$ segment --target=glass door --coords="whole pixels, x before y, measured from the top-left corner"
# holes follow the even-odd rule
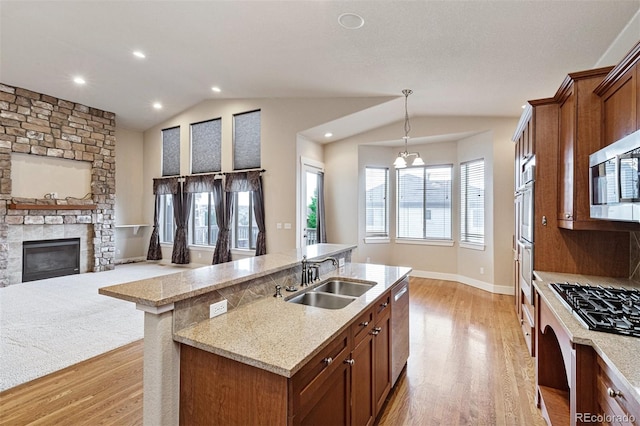
[[[301,177],[300,212],[300,247],[317,244],[318,240],[317,225],[318,191],[319,181],[319,175],[322,171],[322,165],[318,164],[308,164],[303,162]]]

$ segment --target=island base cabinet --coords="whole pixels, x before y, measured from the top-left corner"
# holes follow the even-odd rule
[[[181,345],[180,400],[179,421],[181,425],[285,425],[288,421],[287,388],[288,378],[186,345]]]

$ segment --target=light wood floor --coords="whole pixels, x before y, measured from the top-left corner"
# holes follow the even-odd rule
[[[391,396],[379,421],[382,426],[411,425],[545,425],[534,404],[534,378],[533,361],[528,355],[513,306],[513,297],[492,294],[457,283],[411,278],[411,354],[407,368]],[[28,383],[0,393],[0,425],[142,425],[142,364],[143,342],[139,341]]]

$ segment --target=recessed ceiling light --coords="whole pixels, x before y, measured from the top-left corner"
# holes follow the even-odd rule
[[[354,13],[343,13],[338,17],[338,21],[341,26],[347,29],[357,29],[361,28],[364,24],[364,19],[360,16]]]
[[[79,85],[83,85],[87,82],[81,76],[77,76],[73,78],[74,83],[75,83]]]
[[[329,138],[333,136],[333,133],[329,132],[325,133],[324,136],[325,138]]]
[[[162,104],[158,102],[154,102],[156,103],[153,103],[153,108],[158,109],[162,109]]]
[[[222,92],[221,91],[221,89],[219,87],[215,86],[211,88],[212,91],[218,93]]]
[[[146,55],[141,51],[136,50],[136,51],[133,52],[133,55],[137,57],[142,59],[146,58]]]

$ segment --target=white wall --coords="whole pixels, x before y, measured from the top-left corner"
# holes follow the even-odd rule
[[[115,211],[116,225],[141,224],[151,224],[152,220],[143,218],[143,133],[120,128],[116,128],[116,194]],[[122,228],[116,227],[116,262],[128,259],[138,259],[146,256],[146,247],[148,243],[148,236],[145,241],[145,228],[141,228],[136,235],[132,228]]]
[[[150,223],[153,217],[153,195],[151,189],[152,178],[161,177],[161,129],[181,125],[181,174],[189,174],[189,124],[221,116],[222,120],[222,171],[232,171],[232,114],[261,109],[261,154],[262,166],[266,171],[263,176],[265,199],[267,247],[268,254],[296,247],[296,229],[276,229],[276,223],[296,223],[296,204],[299,149],[311,156],[318,156],[320,150],[309,141],[299,139],[297,135],[302,131],[389,100],[388,98],[331,98],[309,99],[262,99],[212,100],[205,101],[144,132],[144,198],[143,219]],[[192,261],[201,262],[197,257],[192,249]],[[163,250],[164,259],[170,251],[168,247]],[[145,234],[149,239],[150,229]],[[203,263],[211,263],[209,258]]]
[[[402,123],[396,123],[326,145],[324,154],[326,173],[326,189],[331,198],[327,202],[327,229],[329,243],[358,243],[358,248],[354,253],[353,261],[364,262],[368,259],[373,263],[411,266],[416,274],[458,280],[490,290],[507,293],[512,290],[511,268],[512,260],[511,244],[513,231],[513,146],[511,136],[517,124],[517,118],[449,117],[416,117],[411,120],[413,138],[477,131],[477,135],[458,141],[410,146],[410,151],[419,151],[426,164],[454,164],[453,201],[453,237],[456,243],[451,247],[394,243],[395,230],[395,195],[391,194],[390,230],[392,242],[388,244],[364,244],[364,169],[366,165],[390,166],[391,188],[396,187],[392,162],[400,149],[376,146],[375,143],[401,138]],[[486,239],[484,252],[459,247],[459,162],[481,158],[485,158],[486,182]],[[358,185],[350,185],[346,182],[358,182]]]

